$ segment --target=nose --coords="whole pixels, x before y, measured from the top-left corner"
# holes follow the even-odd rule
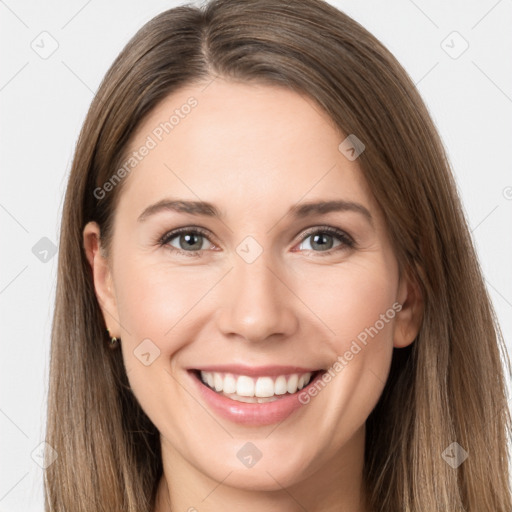
[[[293,307],[296,302],[283,273],[274,269],[264,252],[254,262],[248,263],[241,258],[236,257],[234,268],[224,281],[222,290],[221,305],[217,313],[217,324],[223,334],[232,338],[237,336],[249,342],[262,342],[271,338],[286,338],[292,335],[298,327],[298,319]]]

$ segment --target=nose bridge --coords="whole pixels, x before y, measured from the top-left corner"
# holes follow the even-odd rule
[[[237,334],[249,341],[262,341],[275,334],[279,334],[284,337],[293,332],[297,324],[297,319],[293,310],[291,293],[283,283],[285,277],[279,275],[279,265],[273,264],[270,251],[258,250],[250,239],[240,244],[234,257],[234,267],[225,283],[219,315],[219,327],[225,335]]]

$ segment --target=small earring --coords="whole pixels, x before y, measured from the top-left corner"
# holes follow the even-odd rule
[[[107,327],[107,332],[110,338],[109,344],[109,348],[114,349],[116,349],[119,345],[120,341],[121,340],[116,337],[112,337],[108,328]]]

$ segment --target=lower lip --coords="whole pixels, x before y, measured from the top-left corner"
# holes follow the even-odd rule
[[[195,372],[189,371],[191,377],[198,387],[202,397],[212,410],[228,420],[241,424],[257,426],[274,424],[282,421],[288,417],[303,405],[298,398],[300,393],[308,390],[310,386],[314,385],[317,379],[321,378],[322,372],[318,373],[310,383],[293,395],[284,395],[273,402],[259,403],[246,403],[232,400],[214,391],[204,384],[202,382]]]

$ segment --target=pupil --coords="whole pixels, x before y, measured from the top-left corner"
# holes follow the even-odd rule
[[[194,238],[196,239],[200,238],[201,235],[192,234],[189,234],[185,235],[181,235],[181,240],[179,241],[186,241],[186,249],[201,249],[201,242],[193,242]]]
[[[313,236],[313,240],[312,247],[315,248],[315,244],[320,250],[328,250],[333,247],[332,246],[332,236],[327,234],[317,234]],[[330,244],[325,242],[325,237],[330,238]],[[319,239],[324,241],[322,242],[318,242]]]

